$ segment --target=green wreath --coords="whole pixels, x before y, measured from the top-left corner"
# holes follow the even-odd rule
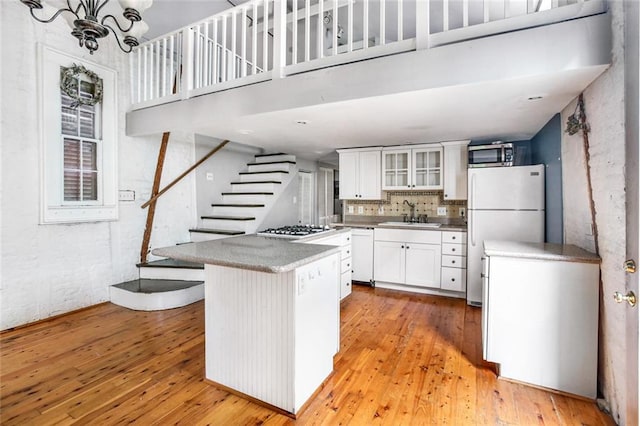
[[[61,75],[61,80],[60,87],[63,92],[75,101],[71,104],[71,108],[76,108],[81,105],[86,105],[93,106],[101,102],[103,97],[103,83],[101,78],[95,73],[87,69],[83,66],[74,63],[71,67],[63,68]],[[84,98],[80,96],[78,88],[78,78],[83,74],[88,77],[90,81],[94,84],[94,92],[90,98]]]

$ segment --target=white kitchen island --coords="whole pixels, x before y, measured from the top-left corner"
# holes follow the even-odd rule
[[[533,243],[484,240],[482,326],[484,359],[498,364],[501,377],[594,399],[596,395],[598,340],[599,257],[576,246],[545,243]]]
[[[313,244],[292,244],[287,240],[251,235],[154,249],[152,254],[205,264],[205,348],[206,378],[218,385],[295,417],[333,371],[333,357],[339,349],[339,308],[340,248]]]

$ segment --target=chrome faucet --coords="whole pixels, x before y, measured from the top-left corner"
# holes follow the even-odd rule
[[[410,222],[414,222],[416,221],[415,214],[415,204],[410,203],[409,201],[405,199],[403,204],[407,204],[410,208],[410,213],[408,221]]]

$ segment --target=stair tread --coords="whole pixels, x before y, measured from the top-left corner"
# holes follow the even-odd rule
[[[204,265],[202,263],[198,263],[179,260],[173,259],[162,259],[143,263],[139,263],[135,266],[140,267],[170,268],[187,269],[204,269]]]
[[[259,162],[247,163],[247,166],[257,165],[261,165],[280,164],[296,164],[296,161],[284,160],[282,161],[263,162]]]
[[[209,233],[212,234],[233,235],[242,235],[246,233],[244,231],[228,230],[217,229],[205,228],[192,228],[194,229],[189,229],[189,232]]]
[[[141,279],[143,278],[112,285],[115,287],[135,293],[147,293],[145,294],[167,292],[185,289],[195,286],[203,284],[203,281],[170,280],[160,279]]]
[[[235,185],[252,184],[262,184],[267,183],[280,184],[283,182],[279,181],[250,181],[246,182],[231,182],[231,185]]]
[[[269,195],[274,195],[274,192],[223,192],[222,195]]]
[[[253,156],[257,158],[260,157],[278,156],[280,155],[290,155],[292,154],[282,153],[272,153],[268,154],[260,154]]]
[[[229,220],[246,221],[251,220],[255,220],[255,217],[249,217],[229,216],[201,216],[201,219],[210,219]]]
[[[269,171],[265,171],[245,172],[239,172],[240,175],[248,175],[259,174],[278,173],[284,173],[288,174],[289,172],[290,171],[280,170],[271,170]],[[257,164],[269,164],[267,163],[254,163]]]
[[[264,204],[245,204],[219,203],[215,203],[210,205],[213,207],[241,207],[252,208],[263,207],[266,205]]]

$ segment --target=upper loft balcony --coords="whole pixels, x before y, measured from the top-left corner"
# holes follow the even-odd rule
[[[426,142],[466,138],[526,139],[536,133],[549,118],[563,108],[609,66],[611,59],[610,22],[604,0],[252,0],[139,46],[132,55],[132,109],[127,116],[127,134],[140,135],[180,130],[200,133],[300,155],[327,151],[327,139],[332,141],[331,148],[405,142]],[[305,140],[304,151],[292,152],[291,142]]]

